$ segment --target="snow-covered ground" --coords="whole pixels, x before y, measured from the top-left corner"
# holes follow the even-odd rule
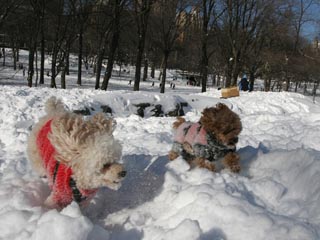
[[[0,85],[0,239],[41,240],[45,239],[64,240],[141,240],[170,240],[254,240],[287,239],[305,240],[320,239],[320,104],[300,94],[290,93],[241,92],[240,98],[220,99],[221,92],[212,88],[206,93],[201,93],[199,88],[186,86],[180,82],[174,90],[167,87],[167,94],[159,94],[159,86],[151,87],[150,82],[142,83],[140,92],[129,91],[128,82],[117,79],[112,79],[109,91],[93,91],[92,79],[86,78],[85,82],[91,85],[90,89],[76,87],[65,90],[42,87],[36,88],[27,88],[11,80],[12,85]],[[44,103],[51,95],[61,98],[70,110],[78,110],[87,107],[94,113],[102,111],[100,105],[109,105],[113,110],[113,115],[117,122],[115,137],[120,140],[123,146],[123,156],[121,161],[125,164],[128,174],[119,190],[100,189],[96,197],[86,209],[80,209],[75,202],[60,211],[48,209],[42,204],[50,192],[46,182],[33,171],[26,156],[26,142],[32,126],[44,113]],[[189,106],[184,108],[188,120],[197,121],[204,107],[214,105],[218,102],[224,102],[241,117],[243,126],[238,145],[242,168],[240,174],[234,174],[225,170],[220,173],[214,173],[204,169],[191,169],[181,157],[169,163],[167,155],[172,143],[172,131],[171,126],[175,119],[171,117],[153,117],[148,112],[145,118],[137,117],[135,104],[143,102],[161,104],[165,110],[174,109],[176,102],[188,102]]]

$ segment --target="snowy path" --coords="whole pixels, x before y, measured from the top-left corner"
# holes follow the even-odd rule
[[[203,169],[189,170],[189,166],[181,158],[169,163],[166,154],[171,149],[172,137],[171,125],[175,118],[167,117],[157,118],[153,117],[141,118],[133,114],[135,110],[133,104],[138,102],[153,101],[161,104],[168,109],[172,108],[177,101],[187,101],[190,105],[187,109],[186,118],[194,121],[198,120],[202,109],[221,101],[219,92],[214,90],[204,94],[174,93],[163,95],[150,92],[141,92],[137,93],[122,91],[105,92],[81,89],[66,90],[34,89],[15,87],[0,87],[0,239],[90,239],[95,240],[110,239],[114,240],[135,239],[159,240],[164,239],[236,240],[285,239],[320,239],[320,233],[320,135],[320,105],[301,95],[290,93],[266,93],[262,92],[244,93],[238,98],[222,100],[241,116],[243,127],[238,147],[243,167],[240,175],[232,174],[226,171],[215,174]],[[49,193],[46,183],[33,172],[27,160],[25,152],[27,136],[33,123],[44,114],[43,104],[48,97],[53,95],[62,98],[71,110],[78,109],[87,105],[98,111],[101,104],[107,104],[114,109],[117,125],[115,136],[123,143],[123,159],[129,174],[118,192],[102,189],[88,208],[81,213],[76,204],[72,204],[60,212],[46,209],[42,204]]]

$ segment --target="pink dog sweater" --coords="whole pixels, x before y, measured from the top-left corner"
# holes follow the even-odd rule
[[[60,162],[55,159],[55,149],[48,138],[48,134],[51,133],[51,124],[52,120],[49,120],[42,128],[39,132],[37,138],[37,146],[45,168],[47,173],[48,182],[53,194],[53,200],[57,205],[61,206],[65,206],[71,203],[73,200],[79,203],[85,200],[90,199],[97,193],[97,189],[89,189],[91,190],[81,189],[77,188],[76,184],[72,177],[73,172],[71,168]]]
[[[190,158],[190,156],[198,157],[202,157],[210,161],[216,161],[225,156],[229,152],[234,152],[236,148],[229,148],[218,141],[214,135],[207,133],[203,126],[200,123],[184,122],[177,128],[173,140],[174,142],[172,150],[176,152],[181,154],[185,159]],[[192,148],[194,153],[192,155],[184,150],[183,145],[184,143],[188,143]]]

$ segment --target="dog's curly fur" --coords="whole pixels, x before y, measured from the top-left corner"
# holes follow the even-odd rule
[[[37,138],[39,133],[46,123],[51,120],[51,131],[48,135],[48,139],[55,150],[54,156],[55,160],[71,168],[73,173],[72,177],[75,181],[78,188],[85,189],[94,189],[105,186],[116,190],[120,185],[125,173],[123,166],[117,162],[121,157],[122,148],[119,142],[115,140],[112,134],[115,122],[111,119],[108,119],[101,113],[94,116],[89,120],[85,121],[82,116],[66,111],[62,102],[53,97],[46,102],[46,109],[47,115],[41,118],[37,124],[33,128],[28,140],[27,155],[33,167],[39,175],[49,177],[41,156],[37,142]],[[60,207],[53,201],[52,192],[44,204],[50,207]]]
[[[225,148],[235,149],[238,140],[238,136],[242,130],[242,126],[241,121],[238,115],[231,110],[223,103],[218,103],[215,107],[205,108],[199,121],[200,125],[205,129],[206,133],[210,133],[223,145],[227,147]],[[212,171],[218,171],[224,166],[228,168],[233,172],[239,172],[240,170],[239,155],[234,151],[228,152],[220,161],[216,162],[211,162],[207,159],[200,157],[195,156],[193,147],[187,142],[182,143],[182,151],[186,152],[189,159],[186,159],[192,167],[197,166],[206,168]],[[184,118],[179,117],[176,122],[173,123],[173,129],[178,129],[182,124],[186,122]],[[177,151],[173,149],[169,153],[169,159],[172,160],[176,159],[182,153]]]

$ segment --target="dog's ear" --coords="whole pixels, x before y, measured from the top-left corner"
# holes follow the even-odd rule
[[[51,133],[49,133],[48,137],[51,143],[55,149],[55,156],[57,160],[69,166],[73,160],[77,159],[81,151],[81,147],[85,140],[90,134],[90,127],[88,127],[85,121],[79,116],[68,114],[62,116],[54,119],[51,124]]]
[[[218,111],[220,111],[224,109],[230,109],[227,107],[228,106],[222,103],[217,103],[215,109]]]
[[[173,124],[173,129],[177,129],[179,126],[185,122],[187,121],[185,119],[181,117],[177,117],[177,122],[176,120]]]
[[[110,118],[106,118],[106,116],[102,113],[97,113],[99,114],[95,114],[91,119],[91,123],[93,128],[96,128],[96,130],[102,133],[105,133],[112,134],[113,130],[114,131],[116,123],[115,120],[114,120]]]

